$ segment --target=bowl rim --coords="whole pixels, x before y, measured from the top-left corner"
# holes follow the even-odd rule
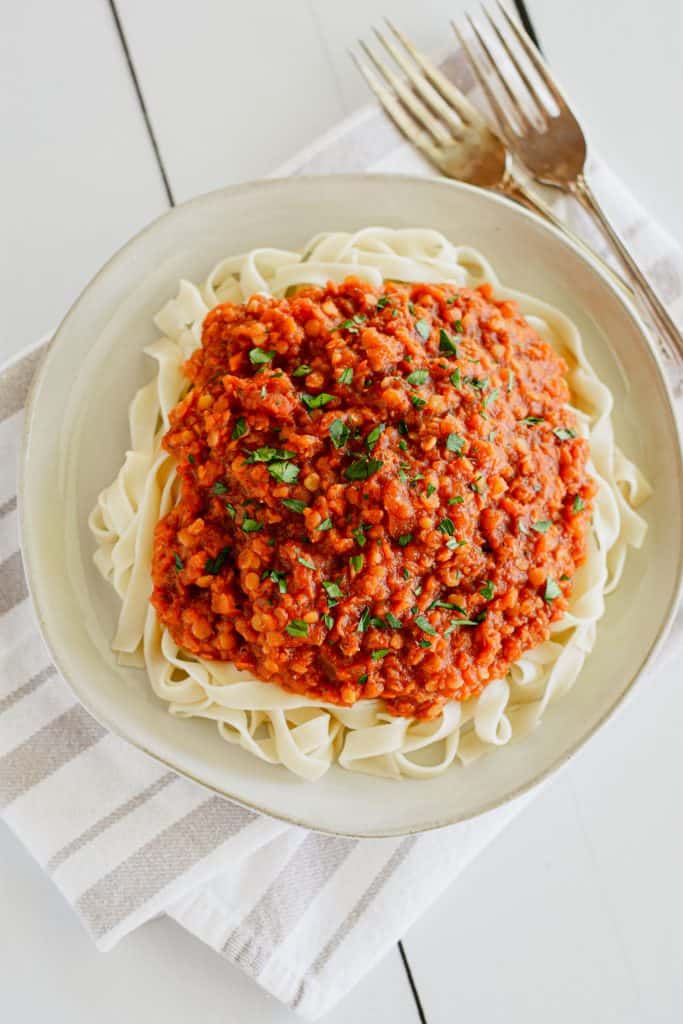
[[[666,401],[666,413],[671,425],[671,438],[676,441],[676,474],[679,485],[683,490],[683,424],[679,423],[661,354],[649,338],[649,333],[632,301],[602,266],[568,236],[538,215],[501,194],[455,180],[405,173],[355,173],[300,175],[256,179],[207,191],[175,205],[151,220],[117,249],[88,281],[68,308],[48,344],[31,383],[25,403],[19,462],[17,497],[21,553],[29,595],[42,639],[61,677],[87,712],[104,728],[179,776],[193,782],[216,795],[256,813],[325,835],[353,838],[393,838],[429,832],[474,819],[511,803],[534,789],[568,763],[584,746],[624,705],[661,649],[667,637],[683,592],[683,542],[680,546],[674,586],[663,618],[648,648],[619,696],[575,742],[531,778],[468,812],[442,816],[425,824],[359,832],[321,826],[245,799],[202,779],[127,735],[126,731],[92,708],[85,688],[66,673],[40,601],[27,521],[26,482],[30,443],[37,401],[54,352],[76,308],[111,266],[126,258],[128,251],[162,222],[175,217],[178,213],[214,200],[218,196],[233,196],[245,192],[284,188],[319,187],[322,180],[349,185],[366,182],[370,178],[390,186],[398,181],[421,188],[440,189],[474,194],[493,204],[512,207],[518,213],[534,222],[564,247],[569,248],[609,290],[635,325],[652,358]]]

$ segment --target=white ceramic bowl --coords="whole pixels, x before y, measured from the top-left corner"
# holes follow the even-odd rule
[[[135,237],[97,274],[66,317],[38,374],[27,415],[21,491],[22,544],[29,584],[45,639],[59,668],[86,708],[104,725],[173,769],[232,799],[269,814],[322,831],[367,836],[410,833],[454,823],[501,804],[540,780],[572,754],[616,708],[660,643],[673,612],[682,574],[683,548],[680,521],[683,493],[680,443],[671,404],[658,362],[649,348],[636,315],[603,274],[557,232],[510,202],[466,186],[421,178],[375,175],[271,180],[230,188],[200,197],[164,215]],[[153,371],[141,349],[157,335],[151,317],[174,292],[180,277],[201,281],[218,258],[264,244],[294,249],[322,230],[353,230],[374,224],[396,227],[423,226],[438,229],[455,242],[471,243],[488,256],[504,283],[540,297],[565,311],[581,329],[590,360],[616,396],[615,425],[619,445],[641,466],[655,489],[643,512],[650,525],[644,549],[630,554],[622,584],[608,602],[596,645],[571,693],[549,709],[538,731],[464,768],[456,767],[435,780],[394,782],[332,769],[318,784],[302,783],[283,768],[270,766],[220,739],[212,722],[174,719],[155,698],[142,671],[120,668],[110,652],[119,599],[94,569],[87,517],[100,489],[114,477],[128,444],[127,409],[131,397]]]

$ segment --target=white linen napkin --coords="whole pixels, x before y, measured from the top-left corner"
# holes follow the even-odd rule
[[[330,1009],[386,952],[416,918],[521,809],[533,793],[473,821],[434,833],[392,840],[356,840],[328,837],[285,825],[232,804],[175,775],[104,730],[82,709],[51,663],[34,622],[18,549],[16,470],[24,403],[29,385],[45,344],[41,343],[0,371],[0,812],[76,910],[99,947],[105,951],[148,919],[164,912],[257,980],[265,989],[312,1021]],[[360,111],[279,171],[300,174],[348,171],[430,171],[375,107]],[[603,165],[595,163],[590,180],[675,318],[683,323],[683,254]],[[555,194],[551,196],[575,229],[594,240],[581,213]],[[660,662],[683,648],[683,616],[680,611]]]

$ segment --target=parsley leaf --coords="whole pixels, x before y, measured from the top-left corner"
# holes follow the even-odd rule
[[[174,555],[174,562],[176,571],[181,571],[184,567],[184,563],[177,551]]]
[[[336,449],[341,448],[348,440],[350,434],[350,430],[346,424],[340,419],[335,419],[331,424],[329,428],[329,434]]]
[[[429,635],[436,635],[436,631],[424,614],[420,614],[415,617],[415,624],[425,633]]]
[[[249,356],[250,362],[254,365],[260,365],[270,363],[276,354],[277,353],[273,350],[268,351],[255,347],[249,350]]]
[[[289,484],[296,482],[300,471],[299,467],[294,462],[285,461],[283,462],[277,462],[272,464],[267,467],[270,475],[277,481]]]
[[[244,416],[240,416],[236,421],[236,422],[231,435],[232,439],[236,440],[243,436],[247,430],[246,421]]]
[[[327,516],[315,529],[316,532],[324,532],[332,529],[333,524],[331,519]]]
[[[429,374],[427,370],[415,370],[406,377],[407,382],[412,385],[417,386],[425,384],[429,378]]]
[[[386,423],[380,423],[369,433],[366,439],[366,444],[369,450],[372,451],[382,433],[386,428]]]
[[[217,575],[220,571],[230,553],[230,549],[228,547],[224,547],[217,555],[215,558],[207,559],[204,570],[206,574]]]
[[[562,591],[558,584],[551,578],[547,579],[543,597],[546,602],[550,603],[562,595]]]
[[[362,554],[350,556],[349,562],[351,567],[354,572],[360,572],[364,564],[364,555]]]
[[[299,377],[308,375],[311,372],[312,368],[309,364],[300,364],[292,373],[292,377]]]
[[[333,400],[335,396],[323,392],[316,395],[310,395],[305,393],[301,393],[300,396],[302,402],[309,411],[315,409],[321,408],[329,402]]]
[[[384,648],[373,651],[371,656],[373,661],[377,661],[380,660],[390,653],[391,653],[391,648]]]
[[[353,380],[353,369],[350,367],[345,367],[342,371],[337,379],[338,383],[342,384],[347,385],[351,384]]]
[[[461,454],[466,440],[455,433],[449,433],[446,442],[446,449],[459,455]]]
[[[585,509],[585,503],[582,498],[578,495],[576,495],[573,502],[572,509],[572,513],[576,514]]]
[[[344,474],[347,479],[353,481],[357,481],[366,480],[381,468],[384,464],[382,461],[364,456],[353,462],[345,469]]]
[[[309,569],[315,570],[315,564],[309,560],[298,554],[297,560],[300,564]]]
[[[286,626],[285,631],[291,636],[300,638],[308,636],[308,624],[302,620],[298,619],[294,619]]]
[[[386,623],[393,629],[402,629],[402,623],[396,616],[389,612],[386,614],[385,619]]]
[[[456,344],[446,331],[442,328],[439,333],[439,351],[444,354],[457,356],[457,348]]]
[[[241,525],[242,530],[246,533],[253,532],[258,532],[263,528],[263,524],[254,519],[250,518],[244,518]]]
[[[217,495],[223,494],[227,492],[227,487],[221,482],[216,482],[213,486],[213,493]]]
[[[564,441],[575,438],[577,436],[576,431],[566,428],[554,428],[553,433],[560,441]]]
[[[485,584],[480,590],[479,592],[487,602],[493,599],[495,592],[495,586],[492,580],[488,580]]]
[[[531,524],[531,529],[541,534],[545,534],[551,526],[551,521],[541,521]]]
[[[285,498],[287,499],[282,499],[282,504],[289,509],[297,513],[302,514],[307,506],[305,502],[297,499]]]
[[[449,536],[453,536],[455,532],[454,522],[448,517],[444,517],[440,522],[437,527],[439,531]]]
[[[410,533],[406,533],[398,537],[398,543],[400,547],[404,547],[408,545],[412,540],[414,536]]]
[[[415,325],[417,332],[424,341],[428,341],[431,333],[431,326],[429,321],[423,318],[417,321]]]
[[[322,585],[326,592],[327,597],[335,601],[344,597],[343,591],[341,589],[338,584],[332,581],[323,581]]]

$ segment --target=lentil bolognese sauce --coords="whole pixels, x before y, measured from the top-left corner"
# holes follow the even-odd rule
[[[287,690],[323,702],[346,706],[379,696],[393,716],[436,718],[445,702],[473,697],[528,650],[548,638],[551,623],[563,617],[576,569],[584,560],[596,483],[588,473],[589,443],[576,435],[563,361],[518,312],[515,302],[495,298],[492,287],[386,283],[381,290],[350,276],[339,285],[300,288],[287,299],[256,295],[243,304],[224,303],[211,310],[204,322],[201,344],[183,366],[192,387],[172,412],[162,447],[176,458],[181,487],[179,502],[157,523],[153,555],[153,606],[178,646],[204,660],[229,662]]]

